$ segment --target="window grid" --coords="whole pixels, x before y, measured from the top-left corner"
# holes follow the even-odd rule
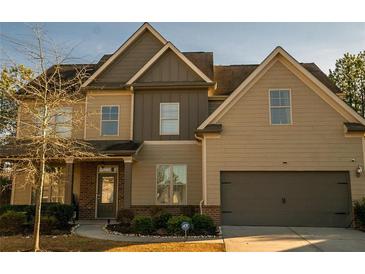
[[[160,135],[179,135],[179,115],[180,117],[179,103],[160,103]],[[171,127],[171,125],[176,128],[175,129],[174,131],[173,129],[169,130],[165,129],[164,126],[168,126],[169,122],[175,122],[175,124],[170,124]],[[168,113],[170,108],[170,112],[174,111],[175,110],[171,110],[171,107],[176,107],[176,113],[173,113],[172,118],[168,116],[172,114]]]
[[[292,116],[291,95],[291,90],[289,89],[270,89],[269,92],[270,115],[270,124],[273,125],[291,125],[292,123]],[[282,122],[282,120],[278,121],[278,122],[273,120],[273,112],[275,109],[278,110],[288,110],[287,114],[286,112],[287,117],[285,118],[288,122]],[[284,94],[288,94],[285,97]]]
[[[119,106],[117,105],[105,105],[101,106],[101,117],[100,122],[101,120],[101,125],[100,130],[101,136],[118,136],[119,134]],[[106,128],[105,130],[106,125],[111,125],[115,127],[114,129],[113,127],[113,133],[109,134],[105,132]]]

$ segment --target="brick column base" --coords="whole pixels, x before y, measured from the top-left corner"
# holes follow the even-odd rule
[[[212,205],[206,205],[204,206],[203,207],[203,214],[210,216],[212,218],[216,225],[221,225],[221,207],[217,205],[218,206]]]

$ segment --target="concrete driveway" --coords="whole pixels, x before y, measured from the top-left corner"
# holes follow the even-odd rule
[[[354,229],[334,228],[293,227],[281,227],[227,226],[223,226],[222,230],[226,251],[257,252],[261,252],[266,251],[270,252],[283,251],[288,251],[331,252],[354,251],[361,252],[365,252],[365,233]]]

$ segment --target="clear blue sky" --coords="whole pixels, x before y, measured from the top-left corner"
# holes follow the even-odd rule
[[[244,64],[259,63],[278,45],[282,46],[300,62],[316,62],[326,74],[334,66],[336,59],[340,58],[345,52],[356,53],[365,49],[365,23],[151,23],[166,39],[170,41],[182,51],[214,51],[214,64]],[[95,62],[104,54],[114,52],[142,23],[45,23],[44,27],[50,37],[66,47],[76,46],[72,54],[75,62],[82,63]],[[0,23],[0,30],[2,34],[21,39],[29,39],[30,32],[28,26],[23,23]],[[4,60],[4,51],[18,62],[26,63],[22,56],[6,43],[0,36],[1,50],[0,63]]]

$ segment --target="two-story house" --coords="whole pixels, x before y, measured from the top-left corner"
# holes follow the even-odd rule
[[[85,97],[79,108],[87,114],[83,127],[72,129],[73,136],[86,141],[108,156],[104,159],[72,160],[66,159],[62,165],[64,173],[63,182],[55,185],[47,183],[43,195],[43,201],[70,203],[75,196],[81,219],[114,218],[119,208],[131,208],[138,214],[149,214],[151,208],[159,206],[177,215],[188,206],[212,216],[217,223],[233,225],[285,225],[308,226],[350,226],[352,219],[352,201],[365,196],[365,177],[361,170],[364,166],[365,138],[365,120],[337,97],[340,92],[314,63],[300,63],[278,46],[261,64],[224,66],[214,65],[212,52],[182,52],[147,23],[141,26],[114,54],[103,56],[98,63],[88,65],[94,70],[84,83]],[[24,178],[17,176],[13,181],[12,204],[32,204],[32,191],[30,187],[18,187]]]

